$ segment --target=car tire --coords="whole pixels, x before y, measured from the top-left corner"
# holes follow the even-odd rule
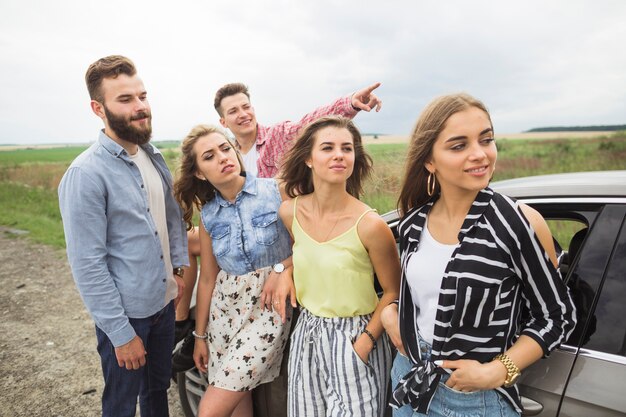
[[[196,417],[197,415],[199,403],[208,385],[208,382],[205,375],[199,372],[195,367],[185,372],[181,372],[177,374],[177,382],[180,401],[181,406],[186,417]]]

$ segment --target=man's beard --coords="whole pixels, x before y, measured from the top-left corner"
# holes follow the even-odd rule
[[[112,131],[121,139],[138,145],[142,145],[150,141],[152,131],[151,124],[151,113],[144,111],[140,112],[133,116],[128,120],[122,116],[117,115],[108,110],[109,109],[104,105],[104,109],[108,124]],[[137,128],[132,125],[131,121],[147,118],[146,124],[145,128]]]

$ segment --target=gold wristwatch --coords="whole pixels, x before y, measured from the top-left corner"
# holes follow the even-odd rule
[[[504,353],[496,355],[493,360],[499,360],[505,367],[507,371],[507,375],[504,382],[503,386],[508,388],[514,385],[521,375],[521,371],[513,361],[506,355]]]

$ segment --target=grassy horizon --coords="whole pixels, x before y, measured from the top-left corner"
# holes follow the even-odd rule
[[[58,148],[9,150],[0,152],[0,225],[30,231],[27,238],[62,249],[65,245],[56,189],[61,178],[70,162],[88,146],[65,147]],[[626,132],[619,132],[610,136],[564,139],[497,139],[499,153],[494,181],[525,176],[565,172],[626,169]],[[365,183],[363,201],[382,214],[395,208],[403,174],[407,144],[388,144],[374,143],[365,146],[375,162],[373,176]],[[176,142],[170,141],[163,149],[163,155],[174,173],[179,153]]]

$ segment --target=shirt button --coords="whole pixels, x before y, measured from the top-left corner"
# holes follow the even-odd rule
[[[147,212],[150,212],[150,208],[147,208]]]
[[[160,259],[163,259],[165,257],[162,255],[161,254]]]
[[[155,236],[158,235],[158,232],[156,231],[154,232]]]
[[[134,166],[134,163],[132,162],[129,163],[130,166]]]
[[[144,184],[141,184],[140,188],[141,186],[142,190],[144,188]]]
[[[161,280],[164,282],[166,282],[166,279]]]

